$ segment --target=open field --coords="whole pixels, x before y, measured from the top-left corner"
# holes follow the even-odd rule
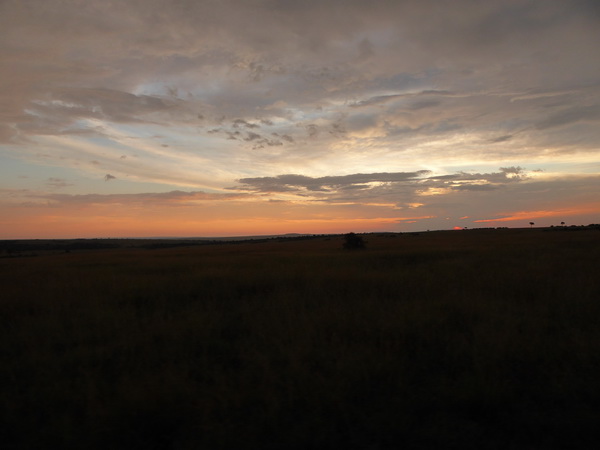
[[[0,260],[1,301],[0,380],[0,440],[2,448],[171,449],[443,448],[514,449],[596,448],[600,415],[600,231],[594,229],[573,231],[527,230],[478,230],[392,235],[366,235],[366,250],[343,251],[342,236],[164,248],[120,245],[109,248],[34,248],[15,250]]]

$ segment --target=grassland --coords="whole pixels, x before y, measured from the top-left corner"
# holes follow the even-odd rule
[[[480,230],[368,236],[365,251],[343,251],[341,237],[163,248],[106,248],[29,250],[0,259],[0,310],[2,321],[0,345],[0,446],[5,449],[207,449],[450,448],[507,449],[596,448],[600,418],[600,231],[565,232],[534,230]]]

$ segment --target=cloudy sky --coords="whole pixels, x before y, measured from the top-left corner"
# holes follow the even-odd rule
[[[260,234],[392,231],[486,227],[600,223],[600,3],[596,0],[453,0],[0,0],[0,238],[124,237],[129,236],[215,236]]]

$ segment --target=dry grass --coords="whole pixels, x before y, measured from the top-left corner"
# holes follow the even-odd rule
[[[600,254],[600,232],[593,230],[570,233],[529,230],[496,230],[389,236],[368,235],[366,251],[342,251],[342,238],[184,247],[167,249],[113,248],[0,260],[2,330],[0,372],[0,431],[4,448],[170,448],[174,449],[265,448],[592,448],[600,415],[600,327],[600,282],[596,273]]]

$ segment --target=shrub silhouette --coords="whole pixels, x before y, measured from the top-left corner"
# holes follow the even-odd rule
[[[343,248],[352,250],[357,249],[365,249],[365,243],[362,237],[355,234],[356,233],[350,232],[352,233],[345,234],[344,237],[345,243],[344,241]]]

